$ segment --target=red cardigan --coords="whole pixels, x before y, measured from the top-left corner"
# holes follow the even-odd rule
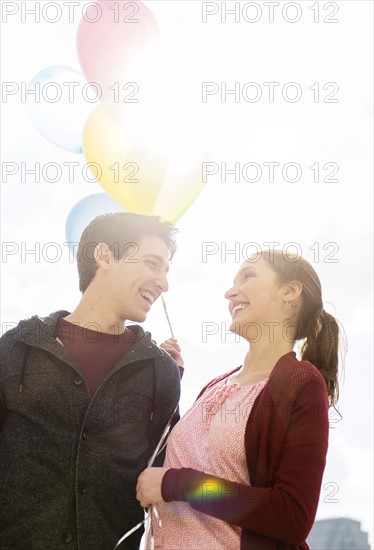
[[[164,475],[161,489],[163,498],[166,502],[187,500],[194,509],[242,528],[240,550],[297,550],[309,548],[305,541],[312,527],[317,509],[328,444],[328,396],[325,382],[319,371],[308,361],[298,361],[294,352],[290,352],[279,359],[271,373],[268,382],[255,401],[248,419],[245,434],[246,459],[251,482],[250,486],[237,483],[188,468],[170,469]],[[199,396],[209,387],[231,374],[227,373],[215,379],[204,388]]]

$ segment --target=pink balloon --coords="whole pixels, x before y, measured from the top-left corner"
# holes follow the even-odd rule
[[[158,36],[158,27],[152,12],[141,1],[111,0],[97,0],[87,8],[79,25],[77,35],[77,49],[81,68],[88,81],[99,83],[104,97],[111,93],[109,89],[115,82],[123,83],[126,70],[131,63],[148,48]]]

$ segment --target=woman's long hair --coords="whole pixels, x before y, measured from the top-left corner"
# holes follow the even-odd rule
[[[285,254],[281,251],[276,250],[272,251],[262,251],[261,258],[268,262],[277,275],[280,283],[290,283],[295,280],[302,284],[301,304],[296,321],[297,328],[295,341],[305,339],[301,349],[301,358],[310,362],[320,371],[326,382],[330,405],[335,408],[339,397],[338,371],[340,339],[345,333],[340,329],[336,318],[324,310],[322,299],[321,284],[317,274],[309,262],[300,256],[289,253]]]

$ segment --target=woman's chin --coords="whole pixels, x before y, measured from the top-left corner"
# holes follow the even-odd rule
[[[250,342],[252,341],[257,342],[261,337],[261,327],[255,322],[249,320],[239,319],[232,319],[229,329],[232,332],[238,335],[246,340]]]
[[[236,334],[241,335],[241,323],[237,321],[234,319],[232,319],[229,329],[230,331]]]

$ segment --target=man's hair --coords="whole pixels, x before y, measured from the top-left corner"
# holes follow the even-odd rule
[[[77,261],[79,277],[79,289],[83,294],[94,277],[98,267],[94,255],[94,251],[97,244],[102,243],[106,243],[112,252],[115,260],[119,260],[127,253],[131,250],[131,245],[137,244],[144,236],[155,236],[161,238],[165,243],[170,253],[170,261],[176,251],[176,244],[174,238],[176,230],[174,226],[170,223],[157,216],[150,216],[124,212],[120,213],[107,214],[96,217],[83,231],[79,244],[77,255]]]

